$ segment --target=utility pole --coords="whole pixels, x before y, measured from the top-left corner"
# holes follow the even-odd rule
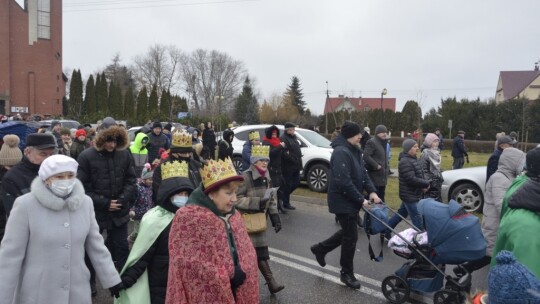
[[[327,85],[326,94],[326,102],[325,109],[327,104],[328,106],[329,98],[328,81],[326,81],[326,87]],[[326,124],[325,131],[326,129],[326,134],[330,134],[328,130],[328,113],[325,113],[325,120]]]

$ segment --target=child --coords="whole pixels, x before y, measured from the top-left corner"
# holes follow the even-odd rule
[[[153,173],[152,168],[150,164],[146,163],[144,166],[140,179],[137,184],[137,198],[134,204],[129,213],[131,218],[134,222],[134,229],[132,233],[128,236],[128,242],[131,248],[138,234],[140,222],[145,213],[154,206],[154,202],[152,200],[152,193]]]

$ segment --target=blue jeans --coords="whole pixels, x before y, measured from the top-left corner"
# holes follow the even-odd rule
[[[414,226],[421,230],[424,230],[424,227],[422,217],[419,213],[417,207],[418,201],[411,202],[407,202],[403,201],[400,207],[397,212],[400,215],[404,218],[408,216],[410,217],[412,222]],[[401,218],[395,213],[389,221],[389,226],[394,229],[400,221],[401,223]]]

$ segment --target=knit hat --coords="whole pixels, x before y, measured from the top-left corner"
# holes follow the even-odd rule
[[[161,123],[156,121],[156,122],[153,123],[152,128],[152,129],[157,128],[163,128]]]
[[[377,125],[375,129],[375,134],[384,133],[388,133],[388,131],[386,127],[387,126],[381,125]]]
[[[341,134],[347,139],[355,136],[361,133],[361,129],[362,129],[359,125],[353,122],[349,121],[345,121],[341,128]]]
[[[151,165],[148,163],[147,162],[144,166],[143,171],[142,169],[141,179],[149,179],[153,177],[153,173]]]
[[[75,136],[75,137],[84,136],[86,137],[86,131],[84,129],[80,129],[76,131]]]
[[[431,147],[433,142],[436,140],[440,140],[438,136],[436,134],[432,133],[428,133],[425,138],[424,143],[423,145],[427,147]]]
[[[403,148],[403,152],[408,153],[415,144],[416,146],[417,142],[415,140],[411,139],[407,139],[403,142],[402,146]]]
[[[60,130],[60,134],[63,135],[71,135],[71,132],[69,128],[63,128]]]
[[[540,303],[540,280],[525,266],[517,261],[513,254],[509,251],[503,250],[496,257],[497,265],[491,268],[488,275],[488,304],[497,304]]]
[[[171,123],[167,123],[164,127],[163,129],[166,130],[171,131],[172,129],[172,125]]]
[[[290,122],[286,122],[284,126],[285,129],[290,128],[295,128],[296,126],[294,123]]]
[[[38,173],[40,178],[44,181],[50,177],[60,173],[66,172],[70,172],[77,173],[78,163],[72,158],[61,154],[57,154],[48,157],[43,161],[39,169]]]
[[[532,177],[539,177],[540,175],[540,148],[537,147],[527,152],[526,156],[526,160],[527,176]]]
[[[0,165],[5,166],[12,166],[20,162],[23,156],[21,151],[18,146],[20,142],[18,135],[9,134],[4,136],[3,140],[4,142],[0,150]]]
[[[111,117],[105,117],[102,122],[99,126],[98,130],[106,129],[112,126],[116,126],[117,124],[115,120]]]

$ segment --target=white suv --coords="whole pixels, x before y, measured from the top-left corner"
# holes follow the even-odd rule
[[[309,187],[312,191],[321,192],[326,192],[328,185],[328,173],[331,154],[333,150],[330,146],[330,141],[321,135],[311,130],[300,128],[296,128],[296,135],[301,148],[303,169],[301,173],[302,179],[306,180]],[[232,128],[235,134],[235,138],[232,143],[234,149],[233,154],[233,159],[236,169],[240,168],[242,163],[242,151],[244,143],[248,140],[249,132],[256,130],[260,133],[261,143],[264,136],[264,130],[272,125],[267,124],[255,125],[240,126]],[[276,125],[280,131],[280,135],[284,133],[284,125]]]

